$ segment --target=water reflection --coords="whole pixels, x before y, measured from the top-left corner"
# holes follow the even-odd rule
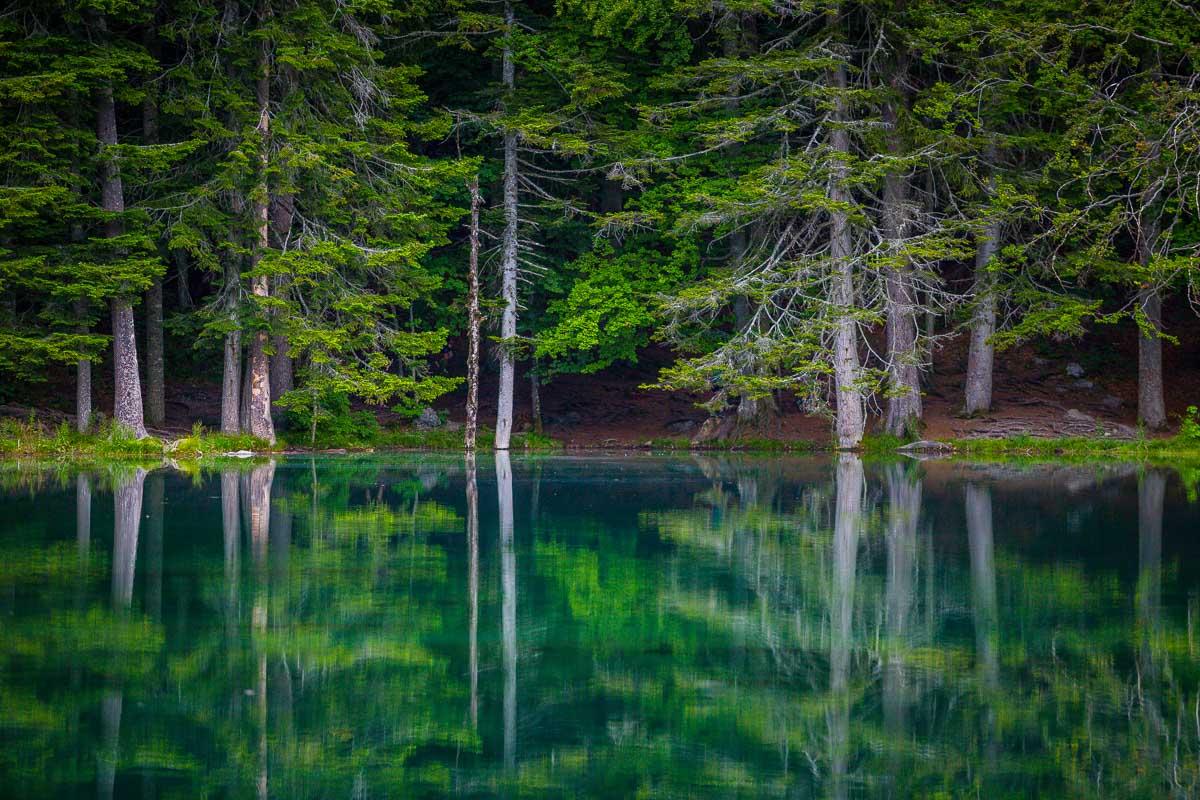
[[[107,797],[552,796],[1194,796],[1200,786],[1200,658],[1192,629],[1200,606],[1193,535],[1200,517],[1176,474],[1158,470],[1026,469],[811,459],[529,459],[503,454],[479,461],[424,456],[261,462],[194,476],[130,469],[41,478],[0,494],[0,779],[7,797]]]

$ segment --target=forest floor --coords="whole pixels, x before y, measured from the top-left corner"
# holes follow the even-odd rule
[[[938,349],[925,393],[925,439],[940,440],[1089,437],[1130,440],[1137,437],[1136,331],[1127,324],[1060,344],[1049,342],[1027,345],[996,354],[993,412],[970,419],[959,416],[966,363],[966,338],[949,341]],[[670,360],[670,353],[650,348],[635,367],[616,367],[593,375],[556,375],[540,387],[544,433],[571,449],[620,449],[648,446],[686,448],[708,414],[696,405],[706,397],[644,388]],[[1168,412],[1173,431],[1189,405],[1200,405],[1200,321],[1190,314],[1167,323],[1179,342],[1164,344]],[[829,419],[804,413],[794,402],[779,400],[777,423],[727,447],[818,449],[830,445]],[[215,381],[168,385],[168,424],[151,432],[167,441],[186,437],[196,421],[214,430],[219,416],[219,386]],[[69,373],[41,385],[28,405],[0,405],[0,417],[35,417],[50,427],[69,420],[73,394]],[[515,431],[531,431],[530,382],[519,372],[516,390]],[[495,371],[485,370],[481,387],[480,424],[490,425],[495,417]],[[465,390],[443,397],[435,407],[453,422],[464,420]],[[378,416],[387,429],[405,424],[398,416],[384,410]],[[104,382],[98,380],[96,406],[102,409],[109,401]]]

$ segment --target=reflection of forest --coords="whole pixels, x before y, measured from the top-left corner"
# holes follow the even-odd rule
[[[1198,606],[1169,544],[1171,529],[1195,515],[1172,476],[1159,470],[1094,479],[1105,488],[1047,518],[1045,496],[1015,508],[1008,477],[979,470],[929,483],[918,463],[865,464],[849,455],[830,461],[696,459],[632,464],[520,459],[502,453],[493,460],[423,458],[264,462],[192,478],[135,469],[52,478],[28,502],[5,494],[0,529],[0,708],[0,777],[12,796],[170,796],[353,797],[441,794],[891,796],[933,795],[1190,796],[1200,789],[1200,674],[1191,624]],[[1122,546],[1118,558],[1047,557],[1024,546],[1021,513]]]

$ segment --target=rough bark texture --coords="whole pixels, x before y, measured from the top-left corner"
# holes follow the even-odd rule
[[[857,323],[852,314],[855,302],[854,263],[852,256],[852,233],[848,216],[844,211],[834,209],[830,215],[830,252],[835,272],[833,277],[831,303],[836,315],[834,341],[834,385],[836,397],[836,441],[839,448],[845,449],[858,447],[864,434],[865,414],[859,379],[860,375]],[[831,83],[837,92],[830,136],[830,145],[835,152],[846,154],[850,152],[849,134],[842,124],[849,120],[844,94],[847,82],[845,66],[839,65],[831,74]],[[837,204],[849,204],[851,199],[847,184],[847,168],[843,165],[834,168],[829,190],[830,198]]]
[[[470,246],[468,268],[468,362],[465,443],[467,451],[475,449],[478,423],[478,405],[480,358],[480,337],[481,317],[479,295],[478,262],[480,238],[479,214],[481,202],[477,175],[469,183],[471,199],[470,226]]]
[[[1000,221],[994,220],[987,225],[977,245],[973,293],[975,298],[975,309],[971,324],[967,374],[965,381],[964,413],[968,415],[983,413],[991,409],[992,405],[994,346],[991,341],[996,329],[996,303],[995,278],[990,269],[991,261],[998,250],[1001,233]]]
[[[260,45],[256,97],[258,112],[257,132],[260,139],[259,187],[252,204],[252,215],[255,225],[256,236],[251,252],[251,271],[257,267],[264,251],[269,245],[269,222],[266,179],[269,160],[270,114],[269,101],[269,56],[265,39]],[[271,409],[270,367],[268,353],[268,332],[260,329],[253,332],[248,348],[248,377],[249,391],[246,430],[256,437],[274,444],[275,438]],[[269,279],[265,276],[255,276],[251,282],[251,293],[258,298],[269,298]]]
[[[147,422],[152,426],[161,427],[165,421],[165,390],[163,328],[163,285],[161,277],[156,277],[147,292],[145,300],[146,352],[145,356],[146,384],[145,413]],[[143,118],[143,139],[147,145],[159,144],[159,131],[157,99],[148,92],[142,106]]]
[[[1138,306],[1151,330],[1142,330],[1139,336],[1138,363],[1138,419],[1148,430],[1162,430],[1166,425],[1166,417],[1164,397],[1161,335],[1162,330],[1161,295],[1156,285],[1148,284],[1140,289],[1138,295]],[[1150,263],[1157,238],[1157,224],[1146,220],[1139,231],[1136,255],[1141,265],[1146,266]]]
[[[515,369],[515,356],[511,345],[516,336],[517,321],[518,225],[518,179],[517,132],[506,131],[503,138],[504,163],[503,200],[505,224],[502,241],[501,279],[501,293],[503,304],[500,329],[501,347],[495,450],[505,450],[509,448],[513,422],[513,404]],[[502,56],[502,81],[506,93],[511,93],[515,84],[515,66],[512,52],[506,41]],[[511,29],[515,22],[511,2],[506,2],[504,8],[505,24]]]
[[[161,279],[156,279],[146,293],[145,303],[147,395],[145,405],[146,421],[152,426],[161,427],[165,421],[164,333],[163,328],[163,288]]]
[[[132,305],[128,299],[118,296],[111,300],[112,331],[114,354],[114,420],[140,438],[147,436],[144,424],[142,399]],[[110,238],[120,236],[124,229],[119,215],[124,211],[123,185],[119,167],[109,148],[117,144],[116,114],[111,85],[106,85],[97,91],[97,135],[101,145],[100,169],[101,173],[101,207],[110,216],[105,225],[105,235]]]
[[[226,334],[224,340],[223,368],[221,402],[221,432],[228,434],[237,434],[240,429],[241,350],[240,331],[234,330]]]
[[[888,368],[890,383],[885,425],[886,432],[899,437],[913,436],[919,432],[923,412],[920,390],[920,355],[917,349],[917,303],[911,263],[906,259],[889,267],[886,276],[887,311],[886,331]],[[897,255],[908,233],[909,178],[902,174],[890,174],[885,179],[883,199],[884,236],[891,241],[893,252]],[[898,155],[902,148],[897,130],[898,114],[890,104],[885,107],[885,121],[889,127],[888,148],[890,154]]]
[[[533,429],[538,434],[543,433],[543,425],[541,409],[540,388],[540,379],[536,368],[532,368],[529,373],[531,402],[531,410]]]
[[[79,432],[86,433],[89,429],[92,413],[91,360],[82,358],[76,365],[76,427]],[[75,300],[74,306],[76,318],[81,321],[77,330],[81,333],[87,333],[90,327],[86,324],[87,306],[87,301],[83,299]]]

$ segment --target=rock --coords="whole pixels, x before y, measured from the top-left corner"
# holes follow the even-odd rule
[[[254,452],[247,450],[240,450],[223,453],[223,457],[244,458],[250,458],[254,456]]]
[[[1066,418],[1068,422],[1083,423],[1094,423],[1095,421],[1094,417],[1076,409],[1069,409],[1066,413]]]
[[[1108,410],[1113,411],[1119,410],[1123,405],[1123,400],[1120,398],[1113,395],[1107,395],[1100,400],[1100,402],[1103,407]]]
[[[1118,438],[1132,439],[1138,437],[1138,431],[1127,425],[1118,423],[1113,426],[1114,433]]]
[[[1071,388],[1079,390],[1091,390],[1095,388],[1095,384],[1093,381],[1085,379],[1081,379],[1073,382]]]
[[[938,453],[949,453],[953,452],[953,446],[948,443],[930,440],[920,440],[898,447],[898,451],[905,452]]]
[[[443,427],[445,431],[451,432],[455,432],[459,431],[463,429],[463,423],[455,421],[447,421]]]
[[[1050,363],[1048,359],[1036,356],[1032,358],[1032,363],[1037,367],[1046,367]]]
[[[435,429],[441,426],[442,422],[441,418],[437,411],[430,407],[425,407],[422,411],[414,423],[414,427],[420,430],[428,430]]]
[[[1082,378],[1085,372],[1082,366],[1076,362],[1069,362],[1066,367],[1066,373],[1073,378]]]
[[[669,421],[665,427],[668,432],[675,434],[684,434],[696,428],[698,423],[694,419],[686,418]]]

